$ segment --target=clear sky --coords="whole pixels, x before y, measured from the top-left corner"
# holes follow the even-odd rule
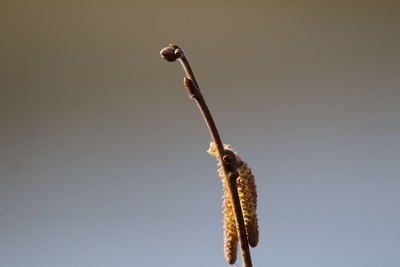
[[[398,267],[400,260],[400,163],[400,4],[396,1],[130,1],[16,1],[6,0],[0,6],[0,267],[41,267],[224,266],[221,203],[222,190],[215,159],[206,153],[210,139],[199,112],[182,87],[183,73],[178,63],[166,63],[159,56],[160,49],[172,42],[182,46],[192,63],[203,92],[220,130],[223,142],[231,144],[250,165],[256,176],[259,198],[260,243],[252,252],[254,267]]]

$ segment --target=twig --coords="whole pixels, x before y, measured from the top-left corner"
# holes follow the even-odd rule
[[[173,62],[178,59],[180,62],[186,74],[184,81],[184,86],[188,92],[190,98],[195,100],[202,114],[210,133],[212,139],[216,145],[217,151],[218,159],[223,167],[224,174],[227,178],[230,196],[234,209],[235,218],[241,249],[243,267],[252,267],[251,255],[247,238],[243,216],[240,202],[238,192],[236,180],[239,175],[236,168],[237,163],[235,154],[229,150],[225,150],[216,126],[205,100],[202,94],[192,69],[182,49],[176,45],[170,44],[169,46],[161,50],[160,54],[166,61]]]

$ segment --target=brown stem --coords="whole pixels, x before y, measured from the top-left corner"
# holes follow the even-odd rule
[[[168,61],[172,62],[178,59],[180,62],[184,70],[187,77],[184,78],[184,85],[189,94],[189,97],[195,100],[202,114],[210,133],[212,139],[216,145],[217,149],[218,160],[220,161],[223,167],[224,175],[227,179],[229,192],[234,209],[235,218],[241,249],[243,267],[252,267],[251,256],[247,238],[243,216],[236,181],[239,175],[236,169],[236,156],[230,150],[225,150],[216,126],[205,100],[201,92],[193,71],[182,49],[176,45],[169,44],[169,46],[161,50],[161,56]]]

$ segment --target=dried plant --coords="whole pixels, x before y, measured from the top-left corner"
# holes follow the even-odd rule
[[[195,100],[203,116],[210,133],[212,140],[208,152],[217,158],[219,167],[219,176],[221,177],[223,185],[224,229],[224,249],[226,261],[230,264],[235,264],[237,255],[237,244],[239,239],[241,251],[243,267],[252,267],[252,263],[249,246],[255,247],[258,242],[258,224],[256,212],[257,202],[256,188],[253,175],[251,170],[248,166],[228,144],[224,146],[222,142],[214,121],[202,94],[189,62],[181,48],[171,43],[168,47],[162,49],[160,53],[163,58],[169,62],[180,61],[186,75],[184,79],[184,86],[188,93],[190,98]]]

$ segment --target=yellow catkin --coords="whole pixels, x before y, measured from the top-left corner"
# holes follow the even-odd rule
[[[230,198],[228,186],[226,179],[223,179],[223,202],[224,212],[223,210],[224,218],[224,252],[225,258],[228,264],[234,264],[236,260],[237,256],[238,237],[235,220],[233,209]]]
[[[258,220],[256,211],[257,205],[257,195],[255,181],[254,176],[251,170],[245,162],[237,155],[238,163],[238,169],[239,177],[237,180],[238,191],[242,209],[249,245],[252,247],[256,247],[258,243],[259,236],[258,225]]]
[[[245,225],[247,235],[250,246],[255,247],[258,243],[258,221],[256,212],[257,200],[257,196],[254,176],[251,171],[246,162],[245,162],[239,157],[235,151],[234,151],[237,157],[238,164],[237,169],[239,176],[237,180],[237,184]],[[219,167],[219,174],[223,182],[224,194],[224,199],[223,203],[224,209],[224,236],[225,256],[228,263],[233,264],[236,259],[238,238],[232,204],[231,204],[227,182],[224,178],[222,167]],[[217,157],[217,149],[214,143],[211,141],[208,153],[213,156]],[[232,147],[229,145],[224,145],[224,148],[233,151]]]
[[[227,181],[224,176],[223,168],[222,168],[220,163],[217,165],[219,166],[218,173],[221,179],[223,186],[223,204],[224,226],[224,255],[226,260],[228,264],[235,264],[237,257],[238,241],[238,237],[233,209],[230,198],[228,186]],[[209,148],[208,153],[216,157],[217,153],[216,147],[211,143]]]

